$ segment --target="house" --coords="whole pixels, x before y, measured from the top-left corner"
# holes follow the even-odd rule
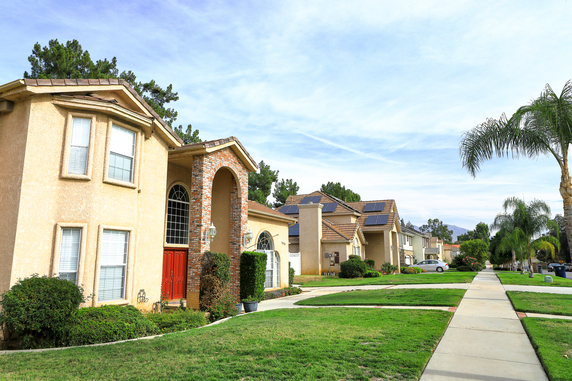
[[[460,245],[444,244],[443,247],[443,260],[448,263],[451,263],[456,256],[460,254]]]
[[[257,169],[256,163],[235,137],[186,145],[125,81],[114,79],[25,79],[0,85],[0,239],[0,293],[6,291],[19,279],[34,274],[56,274],[84,287],[86,295],[93,294],[90,304],[94,306],[105,304],[130,304],[147,309],[163,295],[170,299],[186,298],[188,306],[198,307],[200,273],[203,254],[208,250],[227,253],[231,261],[231,292],[239,299],[239,257],[247,245],[248,215],[253,217],[253,227],[264,222],[255,207],[250,214],[248,199],[248,173]],[[267,217],[267,221],[281,220],[280,235],[285,240],[288,217]],[[288,251],[281,247],[279,253]],[[282,268],[279,276],[284,279]]]
[[[385,261],[400,266],[399,255],[398,235],[401,231],[399,224],[399,218],[394,200],[386,200],[362,202],[345,202],[323,192],[317,191],[309,194],[290,196],[284,206],[280,208],[281,212],[298,220],[298,224],[290,227],[290,253],[301,252],[301,274],[312,274],[335,273],[339,272],[339,263],[348,259],[350,255],[358,255],[363,259],[373,259],[378,269]]]
[[[429,240],[429,245],[430,246],[425,249],[425,259],[436,259],[443,260],[443,240],[442,240],[437,237],[431,237]]]
[[[431,237],[431,233],[427,232],[421,232],[415,229],[406,227],[402,227],[402,233],[401,233],[403,245],[403,250],[402,254],[405,258],[402,262],[410,265],[430,258],[426,256],[426,250],[429,246],[429,241]],[[412,256],[414,257],[407,259],[407,256]]]

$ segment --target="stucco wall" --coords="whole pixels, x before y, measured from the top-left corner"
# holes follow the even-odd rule
[[[323,204],[305,204],[299,206],[299,217],[300,241],[299,245],[301,254],[301,273],[304,275],[321,275],[322,255],[321,247],[322,229],[322,212]]]
[[[322,272],[328,272],[333,271],[337,274],[340,269],[339,264],[335,264],[332,266],[330,266],[330,258],[326,258],[325,255],[327,253],[333,254],[338,251],[339,255],[339,263],[347,261],[349,257],[352,253],[352,245],[345,243],[323,243],[322,246],[321,262],[322,264]]]
[[[365,250],[365,255],[366,259],[373,259],[375,262],[375,268],[379,269],[383,263],[390,261],[388,256],[385,255],[385,242],[384,233],[383,232],[379,233],[364,233],[366,240],[368,244],[364,246]]]
[[[356,216],[352,215],[332,215],[328,213],[324,213],[324,217],[334,224],[342,224],[355,223],[357,218]]]

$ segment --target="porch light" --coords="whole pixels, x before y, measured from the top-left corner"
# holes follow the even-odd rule
[[[205,241],[208,241],[212,243],[217,233],[216,228],[212,222],[211,221],[211,225],[207,231],[205,231]]]
[[[249,244],[252,240],[254,236],[254,234],[253,233],[247,225],[248,230],[246,232],[243,237],[243,246],[245,246]]]

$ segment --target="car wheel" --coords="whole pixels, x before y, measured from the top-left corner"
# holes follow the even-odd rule
[[[438,267],[437,266],[436,271],[440,273],[444,271],[442,267]]]

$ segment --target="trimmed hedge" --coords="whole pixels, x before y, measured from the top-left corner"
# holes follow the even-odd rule
[[[98,307],[89,307],[78,310],[70,327],[68,345],[83,345],[110,342],[135,338],[153,335],[159,333],[158,327],[151,321],[146,318],[138,309],[131,305],[123,306],[109,305]]]
[[[206,252],[203,258],[203,266],[200,281],[200,306],[202,310],[209,312],[209,320],[212,322],[227,317],[237,315],[236,300],[232,295],[230,289],[230,282],[231,278],[230,269],[230,260],[227,254],[211,252]]]
[[[364,278],[368,278],[381,277],[381,273],[377,271],[369,271],[369,270],[364,274]]]
[[[290,261],[289,263],[289,287],[292,287],[294,281],[295,271],[291,266],[290,268]]]
[[[263,300],[264,296],[265,270],[266,272],[267,256],[265,253],[253,252],[244,251],[240,258],[240,299],[242,300],[251,297],[258,301]]]
[[[401,269],[401,273],[404,274],[415,274],[417,273],[415,269],[412,267],[402,267]]]
[[[150,313],[146,315],[147,319],[154,323],[158,328],[161,333],[166,333],[182,331],[206,325],[207,323],[204,312],[200,311],[194,311],[190,309],[177,309],[172,312]]]
[[[64,346],[68,333],[70,320],[81,303],[85,302],[82,288],[69,281],[55,277],[40,276],[36,273],[27,278],[19,281],[9,290],[2,294],[0,317],[0,327],[4,324],[6,325],[5,338],[16,343],[16,347],[21,349],[55,347]]]
[[[353,278],[364,277],[367,271],[367,264],[361,260],[360,256],[350,255],[349,260],[345,261],[340,264],[340,268],[339,277],[342,278]]]

